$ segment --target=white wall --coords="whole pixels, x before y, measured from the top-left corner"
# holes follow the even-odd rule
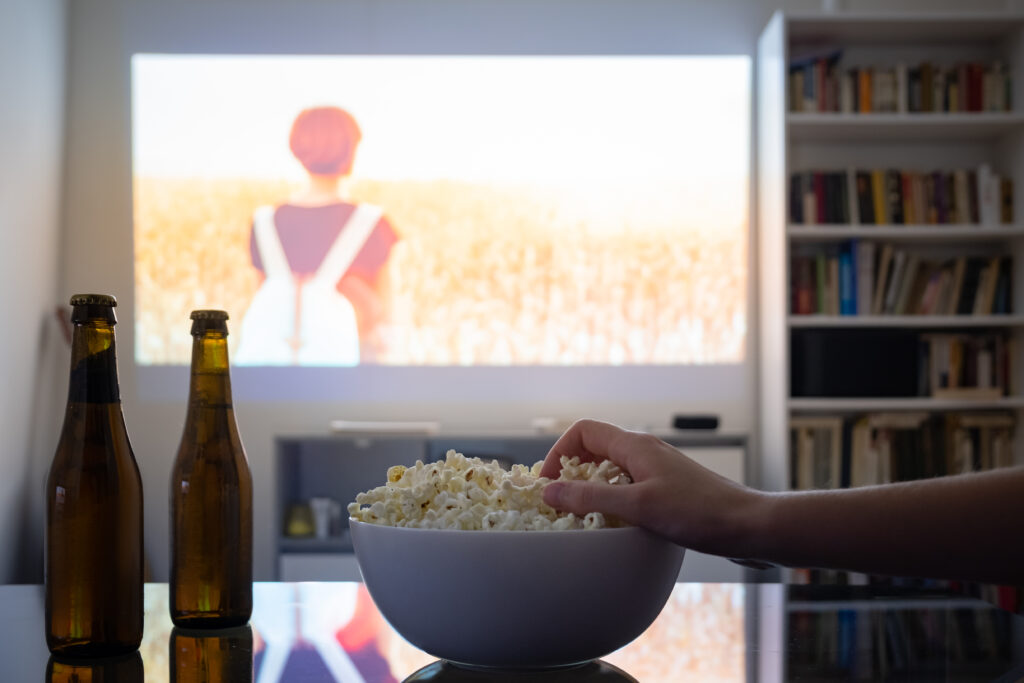
[[[444,52],[444,36],[457,36],[462,50],[559,52],[576,49],[662,52],[684,50],[696,53],[753,54],[756,37],[774,9],[812,10],[821,6],[815,0],[727,0],[713,3],[696,0],[449,0],[356,0],[335,3],[324,0],[200,0],[172,2],[152,0],[77,0],[71,3],[65,239],[62,246],[63,271],[59,286],[61,298],[78,289],[116,293],[122,305],[121,320],[130,321],[133,299],[129,123],[128,56],[134,51],[214,51],[331,52],[341,49],[373,53],[429,51]],[[342,416],[336,407],[321,403],[236,403],[240,427],[253,469],[256,489],[256,578],[272,576],[271,544],[274,532],[272,439],[276,433],[321,433],[330,419],[432,418],[426,406],[366,406]],[[146,488],[146,546],[158,580],[167,578],[167,482],[184,415],[184,401],[140,400],[130,356],[132,330],[125,324],[118,330],[125,415]],[[1003,9],[1003,0],[976,0],[970,3],[911,1],[881,3],[865,0],[864,7]],[[753,430],[753,403],[733,428]],[[839,2],[856,9],[858,2]]]
[[[55,406],[52,360],[59,344],[52,321],[57,289],[63,138],[66,22],[64,0],[0,0],[0,177],[0,290],[5,324],[0,339],[0,567],[0,583],[38,580],[41,568],[42,507],[40,503],[45,473],[56,442],[53,421]]]

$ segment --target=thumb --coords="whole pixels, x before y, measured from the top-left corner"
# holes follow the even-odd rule
[[[630,486],[620,486],[602,483],[557,481],[548,484],[543,491],[544,502],[557,509],[573,513],[581,517],[591,512],[599,512],[628,520],[626,490]]]

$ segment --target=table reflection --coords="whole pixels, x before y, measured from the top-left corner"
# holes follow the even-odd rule
[[[168,646],[170,679],[172,683],[194,683],[252,681],[254,672],[253,661],[253,630],[247,625],[242,627],[217,631],[200,631],[176,627],[172,629]]]
[[[167,616],[166,586],[148,585],[146,591],[146,632],[141,650],[146,664],[146,681],[254,681],[258,683],[289,683],[293,681],[326,681],[380,683],[424,681],[517,680],[521,675],[489,671],[482,678],[480,672],[456,668],[410,645],[385,622],[362,583],[255,583],[251,627],[229,631],[195,631],[173,628]],[[622,649],[585,666],[561,670],[549,680],[659,683],[689,679],[725,683],[745,680],[745,586],[738,584],[678,584],[657,620],[643,635]],[[531,681],[544,681],[536,671],[528,676]]]
[[[0,586],[0,630],[0,680],[37,680],[45,670],[45,681],[103,681],[160,683],[172,681],[283,683],[306,682],[401,683],[529,680],[666,683],[689,680],[714,683],[746,681],[765,683],[792,680],[839,681],[857,680],[1024,681],[1024,617],[948,589],[869,586],[789,586],[774,584],[678,584],[658,618],[646,632],[624,648],[588,665],[551,672],[485,672],[457,668],[411,646],[386,624],[361,583],[255,584],[255,607],[250,627],[220,631],[175,630],[169,619],[166,584],[147,584],[145,633],[140,653],[121,659],[71,661],[47,657],[43,632],[43,586]]]
[[[520,672],[505,672],[490,670],[474,670],[462,668],[439,660],[410,675],[403,683],[479,683],[484,680],[490,683],[514,683],[527,680],[531,683],[639,683],[637,679],[608,663],[600,660],[579,666],[547,671],[537,671],[524,674]]]
[[[48,683],[141,683],[145,680],[143,661],[139,651],[131,655],[119,657],[94,660],[66,660],[57,658],[51,655],[47,663],[45,679]]]

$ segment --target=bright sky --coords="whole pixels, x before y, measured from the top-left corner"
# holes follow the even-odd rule
[[[486,182],[558,183],[597,180],[629,183],[702,182],[718,177],[734,190],[746,184],[749,152],[750,66],[748,57],[595,57],[267,56],[135,55],[132,61],[134,171],[139,176],[301,179],[304,172],[288,151],[288,133],[294,117],[302,108],[318,105],[338,105],[352,112],[364,133],[353,175],[365,179],[451,179]]]

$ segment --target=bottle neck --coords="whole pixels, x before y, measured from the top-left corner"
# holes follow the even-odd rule
[[[231,409],[232,403],[226,330],[207,329],[194,335],[192,356],[189,403],[191,411],[197,408],[224,408]]]
[[[114,329],[113,321],[101,319],[91,319],[75,324],[72,342],[71,366],[68,403],[94,403],[103,404],[120,402],[116,361]]]

